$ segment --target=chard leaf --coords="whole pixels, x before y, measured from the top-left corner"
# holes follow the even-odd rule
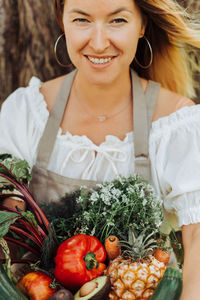
[[[10,225],[12,225],[17,219],[21,217],[19,214],[11,212],[1,211],[0,212],[0,239],[2,238],[8,233]]]
[[[31,176],[30,167],[27,161],[19,159],[13,156],[10,157],[10,155],[5,154],[0,156],[0,174],[4,174],[10,177],[14,177],[16,180],[22,184],[25,184],[30,182],[32,178]],[[0,183],[3,184],[8,185],[5,179],[1,177],[0,178]],[[6,168],[6,169],[4,168],[5,166]]]
[[[31,223],[37,228],[38,228],[38,225],[36,220],[35,217],[31,211],[21,211],[21,215]]]
[[[18,213],[5,211],[0,211],[0,225],[5,222],[11,220],[9,219],[13,219],[21,217]]]
[[[9,180],[5,178],[0,175],[0,192],[2,192],[4,190],[8,190],[12,191],[14,190],[14,186]]]

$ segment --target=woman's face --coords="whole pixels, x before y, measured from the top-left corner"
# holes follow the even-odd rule
[[[85,76],[88,80],[97,84],[108,84],[112,82],[116,79],[128,74],[130,64],[134,58],[139,38],[143,36],[145,29],[140,11],[133,0],[66,0],[64,5],[63,22],[68,52],[71,60],[81,74]]]

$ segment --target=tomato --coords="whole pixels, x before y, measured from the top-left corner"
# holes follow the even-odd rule
[[[73,291],[78,289],[85,283],[97,277],[102,275],[107,266],[103,263],[106,258],[106,252],[104,247],[96,237],[83,234],[79,234],[72,237],[63,242],[59,247],[55,259],[56,266],[55,269],[55,276],[58,281],[65,287]]]
[[[48,276],[41,272],[36,271],[28,273],[21,278],[17,284],[17,287],[23,292],[21,293],[27,294],[30,298],[32,300],[46,300],[56,292],[57,290],[56,288],[52,289],[49,285],[51,284],[53,280]]]

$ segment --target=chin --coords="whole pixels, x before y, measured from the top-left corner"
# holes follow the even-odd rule
[[[91,83],[89,84],[100,85],[109,85],[115,82],[117,79],[122,77],[123,76],[122,72],[115,70],[112,68],[106,70],[106,69],[99,70],[95,70],[83,68],[80,68],[79,71],[83,76],[84,80],[86,80]]]

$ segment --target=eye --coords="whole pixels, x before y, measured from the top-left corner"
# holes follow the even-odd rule
[[[77,18],[73,20],[73,22],[80,23],[85,23],[90,22],[86,19],[84,18]]]
[[[127,23],[127,20],[123,18],[114,18],[116,19],[112,20],[112,23],[116,24]]]

